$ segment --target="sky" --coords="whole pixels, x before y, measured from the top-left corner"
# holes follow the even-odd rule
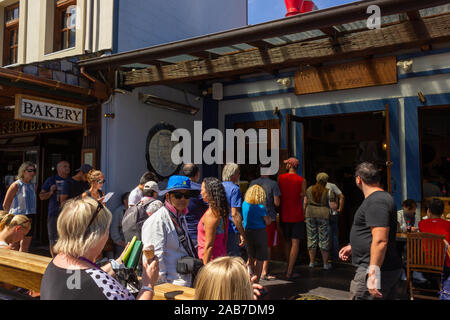
[[[287,11],[286,6],[284,0],[248,0],[248,24],[256,24],[272,20],[280,19],[284,17]],[[319,9],[323,9],[327,8],[341,5],[353,2],[356,2],[356,0],[314,0],[314,2]]]

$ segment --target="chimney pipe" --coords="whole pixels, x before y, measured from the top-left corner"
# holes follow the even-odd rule
[[[287,17],[299,14],[301,13],[300,10],[302,8],[304,0],[285,0],[285,4],[287,9],[287,12],[285,16]]]
[[[305,13],[310,12],[314,10],[316,10],[314,2],[311,0],[304,0],[300,11],[301,13]]]

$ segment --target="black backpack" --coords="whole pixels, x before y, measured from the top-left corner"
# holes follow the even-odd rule
[[[146,211],[147,206],[157,199],[150,199],[140,202],[136,205],[132,206],[125,211],[122,221],[122,230],[125,239],[125,243],[130,242],[135,235],[139,241],[141,239],[141,233],[142,227],[144,223],[149,217]]]

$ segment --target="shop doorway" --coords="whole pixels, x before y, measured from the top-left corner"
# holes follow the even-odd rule
[[[330,182],[335,183],[343,193],[345,197],[344,211],[339,221],[339,241],[341,245],[348,243],[354,214],[364,199],[362,192],[355,186],[354,173],[355,167],[360,163],[366,161],[376,163],[381,173],[383,189],[391,191],[390,182],[389,125],[389,111],[388,107],[383,111],[312,117],[297,117],[289,115],[287,120],[292,131],[295,127],[297,139],[295,149],[292,143],[289,144],[290,154],[301,155],[303,175],[307,181],[308,187],[316,183],[316,174],[323,171],[328,173],[330,177]]]
[[[424,215],[427,202],[436,197],[440,198],[444,201],[445,209],[444,215],[450,213],[450,198],[448,194],[450,186],[450,106],[442,107],[428,107],[419,109],[419,129],[421,152],[422,197],[424,205],[422,208],[422,215]]]

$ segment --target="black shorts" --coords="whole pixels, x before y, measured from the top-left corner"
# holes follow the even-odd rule
[[[283,234],[283,236],[287,239],[304,239],[305,237],[305,223],[306,222],[303,221],[294,223],[285,222],[281,222],[281,227]]]
[[[249,257],[257,260],[262,261],[268,260],[268,254],[267,233],[266,228],[261,229],[253,229],[245,230],[246,243],[247,247],[247,253]]]

